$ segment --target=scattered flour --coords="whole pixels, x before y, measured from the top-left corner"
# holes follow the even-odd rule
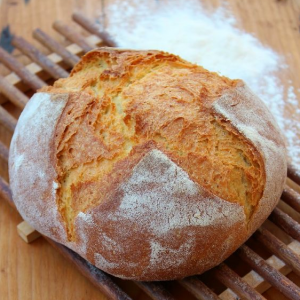
[[[50,142],[53,137],[56,123],[65,105],[68,98],[62,95],[60,101],[54,101],[49,93],[36,93],[27,104],[19,119],[10,147],[10,171],[10,183],[13,194],[14,202],[22,216],[31,226],[38,229],[41,233],[50,237],[57,236],[61,236],[60,243],[66,240],[65,230],[62,224],[56,204],[56,195],[57,183],[52,181],[55,176],[54,167],[48,159],[51,154]],[[51,190],[51,195],[48,191]],[[36,201],[29,201],[33,199]]]
[[[57,182],[53,181],[53,186],[52,186],[54,191],[58,189],[59,188],[59,184]]]
[[[105,259],[101,254],[97,253],[96,252],[94,256],[96,268],[97,267],[101,269],[111,269],[118,268],[119,264],[117,263],[110,262]]]
[[[75,220],[75,225],[79,239],[80,242],[76,244],[72,242],[67,246],[72,249],[76,249],[76,252],[80,254],[81,256],[86,257],[87,253],[88,242],[89,240],[87,230],[86,228],[95,226],[94,220],[92,215],[87,213],[79,212]]]
[[[24,161],[24,154],[20,153],[22,154],[17,155],[15,158],[14,165],[17,172]]]
[[[106,30],[113,36],[120,47],[135,49],[155,49],[162,50],[177,54],[190,61],[201,65],[210,70],[218,72],[231,78],[239,78],[244,80],[247,84],[265,103],[271,111],[284,134],[287,140],[288,152],[293,164],[300,170],[300,140],[297,135],[300,131],[300,108],[291,82],[287,82],[288,88],[279,80],[279,73],[288,69],[284,59],[271,49],[265,46],[254,36],[237,28],[237,22],[227,7],[223,6],[211,12],[204,9],[197,0],[185,1],[180,0],[172,1],[143,1],[131,0],[129,1],[117,1],[106,8],[107,24]],[[294,114],[286,119],[287,109]]]
[[[89,225],[93,225],[94,223],[92,215],[91,215],[87,213],[79,212],[78,216],[77,214],[77,218],[78,218],[89,224]]]
[[[160,243],[152,241],[151,244],[151,248],[150,267],[154,267],[157,265],[161,266],[166,269],[169,268],[173,267],[180,268],[180,266],[185,264],[186,260],[186,258],[187,257],[178,255],[178,253],[192,253],[193,251],[193,244],[195,243],[193,239],[192,238],[186,242],[181,244],[179,248],[180,249],[171,249],[168,247],[163,247]],[[166,253],[168,253],[168,257],[166,259]]]

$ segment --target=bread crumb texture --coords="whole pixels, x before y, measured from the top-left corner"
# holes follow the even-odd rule
[[[265,175],[263,158],[250,141],[244,137],[223,117],[212,109],[212,103],[227,91],[236,87],[239,82],[208,71],[201,67],[187,62],[174,55],[158,51],[134,51],[110,49],[105,48],[93,51],[85,55],[81,61],[74,69],[69,78],[58,80],[53,86],[41,90],[52,93],[68,92],[70,97],[56,128],[56,166],[58,177],[57,204],[62,217],[66,225],[69,241],[76,240],[74,225],[75,218],[89,209],[107,201],[108,186],[117,185],[121,170],[128,172],[134,167],[129,161],[139,160],[150,149],[158,149],[189,175],[190,179],[211,193],[230,202],[241,205],[249,221],[262,196],[265,184]]]

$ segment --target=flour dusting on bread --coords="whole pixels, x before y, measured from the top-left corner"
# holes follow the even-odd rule
[[[159,150],[153,150],[143,158],[133,170],[130,179],[121,186],[121,190],[124,194],[119,210],[112,218],[118,218],[121,216],[133,220],[137,220],[141,226],[150,226],[150,229],[157,235],[163,235],[167,233],[171,230],[182,228],[189,226],[218,226],[218,224],[229,227],[233,224],[240,221],[246,221],[242,206],[222,200],[214,195],[208,195],[199,185],[195,183],[189,178],[188,174],[184,171]],[[188,197],[194,197],[197,196],[203,201],[195,202],[190,201]],[[201,217],[194,217],[195,214]]]
[[[259,208],[262,212],[253,219],[249,225],[249,230],[254,231],[261,222],[268,217],[270,211],[275,207],[276,203],[271,200],[271,198],[279,198],[282,192],[282,187],[285,181],[285,177],[281,173],[287,169],[286,162],[286,151],[283,139],[281,135],[280,130],[273,117],[264,104],[246,85],[239,85],[236,89],[225,94],[213,103],[213,107],[216,112],[220,114],[228,120],[248,139],[253,143],[263,156],[266,176],[266,183],[263,196],[259,203]],[[274,136],[274,131],[279,133]]]
[[[11,145],[10,158],[10,182],[16,206],[26,221],[45,235],[59,237],[64,242],[65,230],[61,222],[59,221],[60,217],[56,205],[56,185],[52,182],[56,176],[55,171],[50,159],[52,149],[51,147],[56,123],[67,101],[67,96],[56,101],[51,99],[51,95],[44,93],[37,93],[30,100],[19,119]],[[31,199],[35,199],[28,204]]]

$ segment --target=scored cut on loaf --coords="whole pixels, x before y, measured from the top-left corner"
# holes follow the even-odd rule
[[[99,268],[118,277],[139,280],[168,280],[201,273],[223,261],[245,241],[266,219],[278,202],[286,179],[286,155],[284,141],[273,117],[264,105],[241,80],[232,80],[190,63],[174,55],[159,51],[137,51],[112,48],[100,48],[86,54],[74,68],[69,78],[57,80],[52,87],[44,88],[34,95],[25,108],[20,118],[11,143],[9,163],[10,181],[15,204],[25,220],[43,234],[71,248]]]

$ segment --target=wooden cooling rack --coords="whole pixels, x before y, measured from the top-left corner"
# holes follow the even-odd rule
[[[300,210],[300,173],[290,165],[288,169],[288,183],[284,190],[279,204],[261,228],[225,262],[200,276],[195,276],[172,282],[132,282],[154,300],[179,299],[176,295],[177,291],[186,299],[234,300],[239,299],[266,299],[261,295],[271,287],[276,288],[289,299],[300,300],[300,288],[286,276],[292,272],[300,277],[300,223],[298,223]],[[85,37],[69,26],[57,21],[53,25],[54,29],[72,43],[67,47],[63,46],[40,29],[36,29],[33,33],[34,38],[54,53],[47,56],[21,37],[14,37],[12,44],[31,59],[32,63],[25,66],[0,47],[0,62],[13,72],[5,77],[0,75],[0,118],[1,128],[13,133],[17,120],[10,112],[14,110],[20,111],[24,108],[30,97],[36,90],[61,77],[67,77],[71,68],[78,62],[81,55],[97,46],[116,46],[114,42],[106,32],[101,32],[96,24],[79,14],[73,14],[73,20],[88,32],[89,36]],[[79,271],[91,281],[105,295],[110,299],[132,299],[120,286],[120,280],[96,268],[72,251],[44,236],[49,243],[77,267]],[[5,178],[0,177],[0,197],[15,208],[12,198],[10,188]],[[0,135],[0,166],[7,170],[8,148]]]

